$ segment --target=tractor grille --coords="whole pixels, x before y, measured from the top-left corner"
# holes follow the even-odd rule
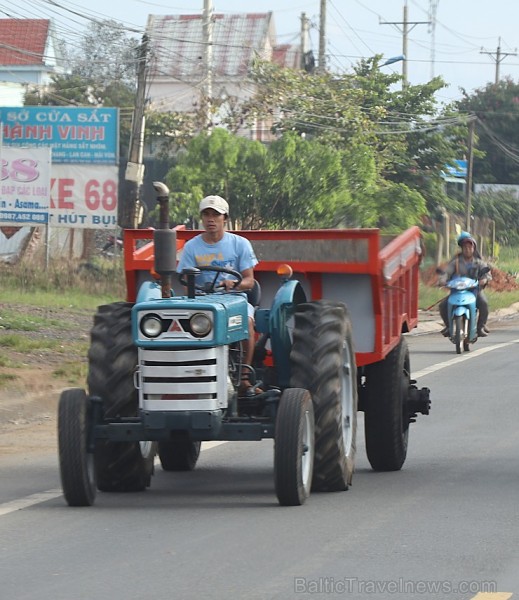
[[[187,410],[213,410],[227,407],[228,385],[228,349],[225,345],[211,348],[172,350],[155,350],[139,348],[139,363],[136,381],[136,386],[139,390],[140,407],[144,410],[156,411]]]

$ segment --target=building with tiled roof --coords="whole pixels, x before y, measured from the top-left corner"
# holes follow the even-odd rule
[[[64,73],[63,61],[56,43],[52,22],[47,19],[0,19],[0,83],[6,82],[20,86],[20,92],[24,91],[27,85],[47,85],[51,80],[51,75],[55,73]]]
[[[152,109],[162,111],[194,112],[201,105],[203,93],[207,90],[207,72],[204,61],[206,46],[202,14],[165,16],[149,15],[146,30],[149,41],[150,57],[147,95]],[[255,59],[270,60],[287,67],[300,68],[300,46],[277,46],[273,15],[269,13],[214,14],[212,20],[211,92],[213,98],[226,99],[234,106],[251,97],[254,92],[254,87],[248,75]]]

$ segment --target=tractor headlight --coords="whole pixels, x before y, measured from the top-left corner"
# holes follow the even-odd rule
[[[140,325],[140,329],[143,334],[144,335],[149,338],[156,338],[162,333],[163,329],[163,323],[161,319],[158,315],[152,314],[148,314],[141,319]]]
[[[201,337],[205,337],[211,332],[212,328],[212,323],[209,317],[202,313],[193,314],[189,320],[190,329],[195,336]]]

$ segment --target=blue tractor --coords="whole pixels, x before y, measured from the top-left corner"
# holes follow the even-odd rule
[[[219,271],[240,280],[242,274],[227,269],[206,267],[215,272],[214,284],[199,290],[196,283],[197,268],[183,271],[180,284],[174,279],[177,262],[176,231],[169,228],[168,188],[161,183],[155,183],[162,225],[153,232],[154,273],[141,276],[134,301],[100,306],[95,314],[88,354],[88,391],[78,388],[63,390],[58,406],[58,441],[61,480],[65,499],[70,506],[92,506],[98,490],[106,492],[143,491],[150,485],[156,463],[165,471],[194,470],[203,441],[274,439],[274,478],[276,494],[280,505],[302,505],[312,490],[330,491],[345,490],[350,485],[354,468],[357,404],[357,376],[349,313],[344,303],[322,300],[309,302],[301,284],[291,277],[291,269],[285,265],[278,279],[278,287],[268,308],[257,308],[254,365],[245,365],[243,342],[248,339],[247,298],[241,293],[223,293],[217,286]],[[241,396],[238,388],[245,368],[253,373],[252,388]],[[255,287],[250,302],[259,304],[259,286]]]

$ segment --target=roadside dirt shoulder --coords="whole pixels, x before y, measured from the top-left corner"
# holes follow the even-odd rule
[[[56,429],[56,419],[59,396],[62,390],[71,387],[85,387],[84,381],[74,376],[82,363],[86,366],[86,353],[93,316],[89,311],[40,309],[23,305],[0,305],[0,315],[16,315],[19,319],[44,318],[45,322],[34,331],[22,331],[13,329],[5,322],[10,319],[0,317],[0,457],[16,453],[22,455],[34,452],[46,453],[55,451],[57,442]],[[17,351],[1,343],[14,334],[25,337],[32,341],[40,341],[39,348],[23,352]]]

